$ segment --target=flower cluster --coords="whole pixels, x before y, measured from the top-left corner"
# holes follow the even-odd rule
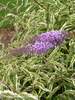
[[[67,32],[61,31],[52,31],[44,33],[43,33],[39,35],[34,38],[34,36],[32,40],[34,40],[34,42],[32,42],[23,47],[19,48],[12,49],[11,51],[12,55],[21,54],[25,54],[23,53],[28,54],[41,54],[46,53],[49,49],[53,48],[62,43],[67,35]]]

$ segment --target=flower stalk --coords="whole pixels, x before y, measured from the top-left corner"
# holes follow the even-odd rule
[[[41,34],[35,37],[33,37],[31,43],[30,43],[25,46],[17,48],[10,50],[10,52],[12,55],[23,54],[28,54],[26,55],[34,54],[38,54],[38,55],[46,53],[49,49],[55,48],[56,46],[61,44],[65,39],[67,36],[67,32],[61,31],[59,31],[55,30],[57,31],[52,31],[44,33]]]

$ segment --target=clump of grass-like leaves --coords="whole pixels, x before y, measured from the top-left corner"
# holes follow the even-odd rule
[[[53,50],[50,50],[47,54],[40,56],[26,56],[24,55],[16,57],[7,57],[9,58],[4,57],[8,51],[3,48],[1,48],[0,53],[0,99],[3,100],[74,100],[75,98],[75,40],[73,37],[72,39],[68,39],[64,41],[64,43],[57,47]],[[74,31],[75,25],[75,0],[14,0],[10,2],[10,0],[5,1],[7,2],[0,1],[0,7],[1,7],[0,11],[1,19],[0,23],[0,27],[4,27],[8,26],[14,27],[16,32],[15,31],[16,36],[13,42],[10,46],[12,47],[16,47],[23,43],[24,43],[25,39],[31,37],[29,36],[35,35],[42,32],[46,32],[46,31],[58,29],[70,31]]]

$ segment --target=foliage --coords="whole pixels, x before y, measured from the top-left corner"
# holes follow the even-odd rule
[[[51,49],[47,54],[39,56],[28,56],[24,55],[15,57],[6,57],[9,48],[5,50],[4,48],[0,48],[0,99],[3,100],[74,100],[75,98],[75,39],[73,38],[69,38],[64,41],[64,43],[57,47],[53,50]],[[0,28],[7,27],[14,27],[16,31],[16,37],[12,44],[9,45],[9,47],[17,47],[25,42],[25,40],[33,35],[34,35],[51,30],[59,29],[73,32],[75,27],[75,0],[12,0],[0,0]]]

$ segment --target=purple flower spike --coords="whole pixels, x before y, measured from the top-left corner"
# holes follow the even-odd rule
[[[41,54],[47,52],[47,50],[54,47],[55,46],[51,43],[47,42],[37,42],[39,41],[35,42],[35,43],[36,44],[32,45],[33,51],[33,53],[37,54]]]
[[[24,54],[42,54],[46,53],[49,49],[54,48],[58,45],[62,43],[66,37],[67,37],[68,33],[63,31],[59,31],[55,30],[57,31],[52,31],[44,33],[41,34],[35,37],[35,39],[33,36],[31,43],[26,45],[26,46],[19,48],[13,49],[10,51],[12,55],[22,54],[26,53]]]

